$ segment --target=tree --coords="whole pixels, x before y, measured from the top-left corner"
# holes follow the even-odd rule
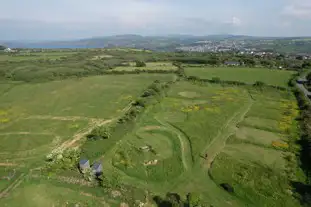
[[[146,63],[142,61],[137,60],[136,63],[136,67],[146,67]]]
[[[254,86],[261,87],[262,87],[266,84],[265,83],[260,81],[256,81],[254,84]]]
[[[199,194],[195,193],[188,193],[187,198],[188,206],[191,207],[196,207],[200,206],[201,200],[201,198]]]
[[[216,83],[220,83],[221,81],[222,80],[218,77],[213,77],[212,80],[212,82]]]
[[[308,79],[308,84],[311,85],[311,71],[306,77],[307,81]]]
[[[0,50],[4,50],[8,47],[6,47],[2,45],[0,45]]]
[[[302,68],[311,68],[311,61],[304,61],[302,65]]]
[[[111,131],[109,127],[108,127],[100,126],[102,127],[98,127],[92,130],[91,134],[89,135],[88,136],[89,139],[97,140],[98,139],[107,139],[111,137]]]
[[[256,63],[254,59],[250,58],[248,58],[244,59],[245,66],[246,65],[252,67],[256,65]]]

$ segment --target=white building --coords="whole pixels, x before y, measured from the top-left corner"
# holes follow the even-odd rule
[[[3,51],[6,52],[11,52],[14,51],[10,48],[7,48]]]

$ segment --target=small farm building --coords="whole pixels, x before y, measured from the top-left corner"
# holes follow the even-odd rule
[[[102,165],[100,162],[95,162],[92,167],[93,173],[98,176],[98,175],[102,174],[102,168],[103,170]]]
[[[90,168],[90,165],[89,160],[85,159],[81,159],[79,163],[79,167],[82,172],[85,171],[85,170]]]

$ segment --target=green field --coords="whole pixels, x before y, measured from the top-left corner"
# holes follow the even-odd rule
[[[266,84],[278,86],[287,87],[289,79],[295,73],[291,71],[277,70],[273,70],[264,68],[256,68],[234,67],[189,67],[185,69],[185,71],[187,76],[195,76],[204,79],[210,79],[218,77],[222,80],[231,81],[238,81],[247,83],[252,84],[258,81],[264,82]]]
[[[116,76],[112,79],[108,77],[95,77],[78,80],[57,81],[44,83],[14,84],[10,88],[8,84],[3,86],[7,91],[0,96],[0,127],[1,149],[0,158],[9,162],[17,166],[27,167],[39,165],[43,163],[45,155],[73,137],[84,138],[83,133],[96,124],[107,121],[118,115],[141,93],[143,88],[150,84],[154,80],[160,79],[167,80],[173,80],[173,75],[149,75],[147,80],[146,75],[139,75],[137,76],[130,75],[126,76]]]
[[[43,59],[48,60],[56,60],[65,57],[71,56],[77,53],[75,52],[35,52],[37,53],[30,52],[32,53],[20,52],[22,53],[14,54],[0,54],[0,61],[30,61]]]
[[[0,109],[12,114],[23,114],[26,116],[42,115],[49,116],[78,116],[92,118],[110,118],[116,114],[120,113],[123,108],[142,92],[144,87],[146,87],[155,80],[160,79],[167,81],[173,80],[173,75],[156,75],[136,75],[114,76],[100,76],[81,79],[74,79],[63,81],[58,81],[17,85],[10,89],[9,93],[3,94],[0,98]]]
[[[172,64],[176,57],[203,58],[197,54],[173,53],[169,54],[126,48],[124,49],[100,49],[73,51],[34,52],[27,57],[0,56],[1,73],[0,92],[0,197],[2,206],[143,206],[138,202],[146,202],[145,207],[157,206],[153,200],[158,196],[164,198],[167,193],[176,193],[186,200],[187,194],[191,193],[201,198],[201,206],[229,207],[252,206],[300,206],[291,182],[301,180],[296,159],[299,149],[297,145],[299,133],[298,121],[299,109],[291,90],[285,91],[269,87],[255,87],[250,85],[259,80],[270,85],[286,87],[289,80],[294,72],[261,68],[223,67],[185,67],[185,74]],[[79,171],[77,160],[87,158],[92,165],[96,160],[103,165],[103,176],[95,179]],[[238,86],[188,80],[187,76],[195,76],[202,79],[220,78],[225,81],[239,81],[249,85]],[[66,149],[80,149],[78,158],[69,153]],[[135,60],[143,60],[147,67],[135,67]],[[153,73],[126,74],[136,70],[152,71]],[[228,192],[222,184],[230,185],[234,192]],[[61,152],[51,159],[46,156],[59,152]],[[20,58],[20,62],[9,58]],[[163,74],[164,70],[171,74]],[[7,177],[13,173],[12,179]],[[22,58],[28,61],[22,62]]]
[[[113,69],[113,70],[120,71],[127,71],[144,70],[164,70],[173,71],[177,70],[177,67],[173,65],[169,62],[147,62],[145,67],[136,67],[136,63],[130,61],[129,66],[120,66]]]

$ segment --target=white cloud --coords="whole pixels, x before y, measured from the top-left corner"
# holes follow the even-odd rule
[[[285,15],[289,17],[303,19],[311,19],[311,0],[289,0],[287,4],[284,8],[282,12]]]
[[[231,23],[236,26],[240,26],[242,23],[241,19],[240,19],[237,17],[232,17],[232,22]]]
[[[223,22],[226,24],[228,24],[234,26],[241,26],[242,22],[241,19],[235,16],[234,16],[228,21]]]

